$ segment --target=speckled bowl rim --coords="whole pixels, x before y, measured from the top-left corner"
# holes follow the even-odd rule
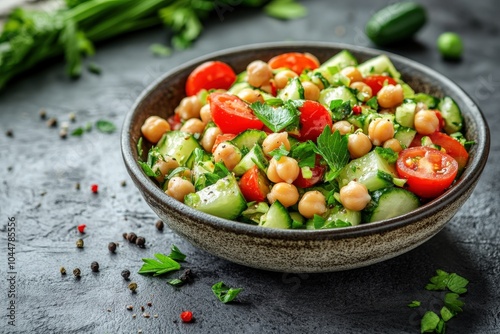
[[[153,197],[155,201],[163,203],[178,214],[194,220],[198,223],[210,225],[219,229],[229,230],[233,232],[250,236],[304,241],[311,240],[352,238],[372,234],[381,233],[402,227],[429,216],[442,210],[450,203],[458,199],[469,187],[474,186],[486,163],[489,152],[490,142],[490,135],[488,126],[483,114],[470,96],[451,80],[434,70],[413,60],[388,52],[370,48],[339,43],[296,41],[294,42],[283,42],[261,43],[235,47],[215,52],[199,57],[174,68],[164,74],[146,88],[139,96],[124,120],[121,136],[121,144],[122,154],[127,170],[136,184],[145,195]],[[165,194],[150,178],[145,175],[137,162],[138,156],[136,146],[131,137],[132,124],[142,102],[167,78],[205,61],[253,51],[257,49],[270,51],[288,49],[292,51],[306,48],[320,48],[340,50],[345,49],[371,56],[385,54],[390,58],[441,82],[441,87],[445,87],[462,97],[468,110],[461,109],[463,113],[469,113],[476,124],[478,144],[474,147],[475,153],[460,178],[451,189],[438,198],[405,215],[372,223],[363,224],[355,226],[335,229],[315,230],[297,230],[271,229],[224,219],[195,210],[179,202]]]

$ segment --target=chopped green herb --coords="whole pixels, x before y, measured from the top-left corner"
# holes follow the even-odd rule
[[[289,126],[293,124],[298,124],[299,118],[299,112],[297,108],[291,103],[285,103],[281,106],[273,107],[267,104],[264,104],[259,102],[255,102],[250,105],[256,116],[268,127],[274,132],[279,132]]]
[[[447,293],[444,298],[444,302],[446,307],[451,311],[455,313],[459,313],[463,311],[462,307],[466,304],[464,302],[459,299],[459,295],[455,293]]]
[[[366,102],[366,103],[371,109],[378,110],[378,104],[377,97],[375,96],[371,98]]]
[[[408,304],[408,307],[412,308],[416,308],[420,306],[421,304],[421,302],[416,300],[412,301],[412,302]]]
[[[143,154],[143,137],[140,137],[137,143],[137,150],[139,159],[141,159],[141,158]]]
[[[380,147],[379,146],[375,148],[375,150],[377,153],[379,155],[384,159],[390,164],[394,164],[397,160],[399,155],[390,148],[386,148]]]
[[[90,62],[87,66],[88,71],[94,74],[98,74],[97,75],[101,74],[102,70],[100,67],[100,66],[93,62]]]
[[[264,11],[270,16],[280,19],[293,19],[302,17],[307,15],[307,9],[301,4],[297,3],[293,0],[274,0],[264,7]]]
[[[153,276],[158,276],[166,273],[171,271],[180,270],[180,264],[168,256],[160,253],[153,254],[157,259],[149,258],[144,258],[142,259],[144,263],[138,272],[140,274],[153,274]]]
[[[92,124],[91,122],[87,122],[85,126],[85,130],[86,132],[90,132],[92,129]]]
[[[325,181],[330,181],[334,179],[342,169],[349,161],[350,155],[347,146],[347,136],[342,136],[338,130],[332,133],[330,127],[325,127],[322,133],[317,139],[316,153],[320,154],[325,160],[330,168],[330,171],[325,176]]]
[[[313,168],[316,163],[315,144],[311,141],[306,141],[308,142],[303,142],[293,146],[291,149],[291,157],[298,161],[298,164],[300,168],[307,167]]]
[[[244,289],[240,288],[231,288],[221,281],[217,283],[212,286],[212,290],[215,295],[222,303],[226,303],[230,302],[235,299],[238,294]]]
[[[269,155],[275,159],[275,160],[279,160],[281,157],[286,156],[289,154],[289,151],[287,151],[283,143],[279,148],[275,149],[270,152],[269,151]]]
[[[421,333],[425,333],[430,332],[430,333],[434,332],[440,321],[439,317],[435,312],[431,311],[427,311],[424,315],[421,321]]]
[[[188,167],[184,167],[180,166],[182,167],[177,167],[171,171],[167,177],[165,179],[169,180],[174,177],[183,172],[189,170],[189,168]]]
[[[446,285],[449,290],[458,294],[462,294],[466,292],[467,292],[467,290],[466,286],[468,285],[469,281],[466,279],[460,276],[455,273],[451,273],[448,278],[447,285]]]
[[[170,56],[172,52],[172,49],[164,45],[158,43],[154,43],[149,48],[151,53],[156,56],[165,57]]]
[[[169,255],[169,257],[177,261],[184,261],[186,257],[186,255],[182,253],[176,245],[172,245],[171,247],[171,251]]]
[[[335,121],[339,121],[345,119],[352,114],[352,109],[350,101],[346,101],[344,102],[341,100],[334,100],[330,102],[330,109],[332,112],[332,120]]]
[[[440,311],[441,318],[446,322],[450,320],[450,319],[454,317],[455,313],[451,311],[445,306],[444,305]]]
[[[81,127],[79,127],[75,129],[71,132],[72,137],[73,136],[79,136],[83,135],[84,131],[85,132],[83,128]]]
[[[180,287],[180,286],[184,285],[184,282],[181,280],[177,278],[176,279],[172,279],[167,281],[167,283],[171,285],[176,287]]]
[[[319,215],[315,214],[314,215],[312,219],[313,219],[313,224],[315,229],[322,229],[326,222],[326,219]]]
[[[116,126],[112,123],[110,121],[102,120],[98,120],[95,125],[96,125],[96,127],[100,132],[107,133],[112,133],[116,130]]]

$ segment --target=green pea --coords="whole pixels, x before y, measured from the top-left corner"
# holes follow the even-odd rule
[[[440,35],[437,41],[437,46],[439,51],[444,58],[449,59],[458,59],[461,57],[463,50],[463,45],[461,37],[457,33],[447,32]]]

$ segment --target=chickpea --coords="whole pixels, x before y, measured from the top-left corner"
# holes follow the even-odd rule
[[[224,143],[219,144],[213,153],[214,157],[214,161],[217,162],[222,161],[228,170],[232,171],[237,164],[241,161],[242,155],[241,151],[233,145],[227,142],[222,142]]]
[[[273,92],[273,88],[271,84],[271,82],[270,80],[267,84],[260,86],[260,89],[265,92],[269,94],[272,94]]]
[[[277,163],[276,159],[272,158],[270,161],[266,174],[268,178],[270,181],[275,183],[284,182],[284,180],[278,175],[277,170]]]
[[[189,181],[177,176],[170,179],[168,183],[168,187],[165,193],[170,196],[181,202],[185,202],[184,201],[185,196],[191,193],[194,193],[195,191],[194,185]]]
[[[297,178],[300,172],[300,168],[298,164],[297,160],[286,156],[282,156],[277,162],[276,167],[276,173],[284,182],[291,183]],[[275,160],[274,158],[271,160]]]
[[[392,122],[388,119],[383,118],[379,118],[372,121],[369,125],[368,131],[368,135],[372,142],[376,146],[380,146],[384,142],[394,137],[394,127]]]
[[[352,66],[349,66],[341,70],[341,74],[342,74],[348,78],[349,78],[351,84],[352,83],[357,82],[361,82],[363,79],[363,77],[361,73],[356,67]]]
[[[433,133],[439,129],[439,120],[436,114],[433,110],[421,110],[415,113],[414,120],[414,126],[416,131],[420,134],[424,135],[428,135]]]
[[[180,129],[180,131],[186,132],[192,134],[197,134],[195,133],[201,134],[203,131],[205,127],[205,123],[199,119],[197,118],[192,118],[190,119],[189,119],[184,123]]]
[[[141,132],[148,141],[155,144],[159,141],[165,132],[170,131],[170,124],[164,119],[158,116],[149,116],[145,121],[141,128]]]
[[[274,77],[274,81],[277,89],[281,89],[285,87],[290,79],[298,76],[298,74],[290,70],[282,70],[277,73]]]
[[[416,105],[415,112],[419,112],[417,111],[428,109],[427,105],[426,104],[422,102],[418,102]]]
[[[269,82],[273,75],[270,67],[267,63],[260,60],[257,60],[250,63],[246,68],[247,72],[247,80],[249,84],[255,87],[259,87]]]
[[[365,102],[371,98],[373,96],[371,87],[366,84],[362,82],[355,82],[350,84],[350,87],[354,89],[357,89],[360,94],[359,93],[358,95],[358,99],[361,94],[363,98],[363,102]]]
[[[206,124],[211,121],[212,121],[212,117],[210,105],[207,102],[200,110],[200,117],[204,124]]]
[[[282,145],[284,145],[285,149],[289,151],[291,146],[290,147],[290,143],[288,139],[288,133],[286,132],[281,132],[279,133],[273,133],[268,135],[264,140],[262,144],[262,147],[265,154],[269,156],[269,152],[270,152],[278,148]]]
[[[201,144],[202,146],[205,150],[206,151],[211,153],[212,151],[213,146],[218,135],[222,134],[222,131],[217,127],[210,127],[205,130],[205,131],[201,140]]]
[[[351,158],[355,159],[363,156],[369,152],[372,147],[372,143],[370,139],[367,135],[362,132],[356,132],[348,136],[348,149],[350,153]]]
[[[395,152],[397,153],[403,150],[402,146],[399,140],[393,138],[384,142],[383,147],[386,148],[390,148]]]
[[[348,184],[340,189],[340,200],[342,204],[346,209],[354,211],[360,211],[364,209],[368,204],[370,202],[371,198],[365,185],[356,181],[350,181]]]
[[[379,105],[383,108],[393,108],[399,105],[403,102],[404,98],[402,86],[398,84],[399,85],[394,85],[388,84],[381,89],[377,94],[377,100]]]
[[[304,98],[307,100],[311,100],[316,101],[319,99],[320,95],[320,91],[319,87],[315,84],[309,81],[305,81],[301,83],[304,89]]]
[[[281,182],[274,185],[271,190],[267,197],[270,203],[274,203],[277,199],[285,208],[291,206],[297,203],[299,198],[299,194],[297,188],[293,184],[289,184],[284,182]]]
[[[299,213],[303,216],[307,218],[313,218],[315,214],[320,215],[324,214],[326,211],[326,198],[321,192],[317,191],[309,191],[304,194],[299,202],[298,207]]]
[[[243,100],[249,103],[259,102],[264,103],[264,99],[261,93],[257,90],[256,90],[249,88],[245,88],[240,91],[237,95],[239,97]]]
[[[200,118],[200,111],[202,107],[202,103],[196,95],[187,97],[183,98],[180,103],[175,109],[175,113],[179,114],[181,119],[186,120],[193,118]]]
[[[341,135],[345,135],[353,132],[353,125],[347,121],[343,120],[344,121],[339,121],[335,122],[332,126],[332,132],[334,132],[337,130],[339,131]]]
[[[163,182],[166,175],[171,171],[180,166],[176,159],[172,158],[173,157],[165,156],[167,157],[162,157],[158,159],[152,167],[153,172],[157,173],[159,170],[159,175],[155,178],[159,182]]]

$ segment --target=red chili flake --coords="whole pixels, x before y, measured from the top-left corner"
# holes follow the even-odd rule
[[[188,323],[192,321],[193,317],[193,315],[191,311],[183,311],[180,315],[181,320],[186,323]]]
[[[353,114],[357,115],[361,114],[362,110],[361,106],[357,105],[356,105],[352,107]]]
[[[97,184],[93,184],[92,183],[91,188],[92,193],[98,193],[98,186]]]
[[[78,231],[83,234],[86,227],[86,226],[85,224],[81,224],[77,226]]]

